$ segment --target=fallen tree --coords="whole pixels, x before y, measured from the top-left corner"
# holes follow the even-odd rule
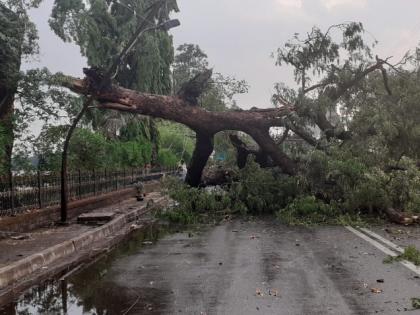
[[[209,112],[198,106],[198,99],[205,90],[212,75],[211,69],[200,73],[182,86],[176,95],[168,96],[147,94],[124,88],[113,84],[94,69],[85,69],[86,79],[65,78],[64,85],[74,92],[92,97],[97,101],[99,108],[135,113],[177,122],[186,125],[196,133],[196,145],[185,181],[192,186],[198,186],[206,163],[213,150],[214,137],[218,132],[231,130],[244,132],[253,138],[259,147],[255,152],[249,151],[238,138],[230,138],[238,152],[238,164],[242,168],[248,154],[254,154],[262,166],[274,165],[280,167],[283,172],[290,175],[296,175],[298,164],[285,154],[270,134],[270,127],[284,127],[287,131],[281,141],[286,140],[289,129],[314,147],[323,149],[323,145],[319,141],[307,127],[308,120],[317,125],[327,141],[337,139],[343,142],[352,138],[352,132],[334,124],[328,118],[328,107],[335,108],[341,99],[348,96],[367,76],[376,71],[382,74],[385,85],[390,94],[389,81],[384,67],[389,61],[377,57],[368,63],[363,60],[357,66],[347,62],[339,68],[336,62],[340,57],[339,47],[348,51],[350,61],[353,53],[365,53],[369,55],[370,51],[361,38],[363,28],[360,23],[350,23],[332,26],[324,33],[314,27],[306,41],[301,41],[296,44],[288,44],[284,50],[279,50],[278,64],[285,63],[294,66],[296,79],[302,85],[295,97],[286,97],[279,91],[272,97],[278,107],[269,109],[233,110],[221,112]],[[328,74],[314,85],[309,85],[310,80],[307,75],[309,71]],[[343,43],[337,44],[332,40],[330,33],[334,28],[343,31]],[[110,83],[104,86],[100,83],[104,80]],[[315,97],[308,97],[314,93]]]
[[[291,130],[311,145],[318,146],[318,141],[301,126],[296,123],[294,118],[297,114],[295,108],[300,104],[292,104],[286,101],[280,107],[265,109],[235,110],[223,112],[213,112],[207,111],[197,106],[197,99],[204,90],[210,78],[209,72],[199,74],[183,86],[177,95],[167,96],[142,93],[112,84],[100,88],[102,77],[91,69],[85,69],[86,78],[82,79],[67,77],[61,82],[75,93],[92,96],[98,102],[98,108],[121,111],[150,116],[156,118],[160,118],[184,124],[196,132],[196,147],[194,151],[192,161],[188,168],[186,182],[192,186],[199,186],[203,170],[213,150],[213,143],[214,137],[218,132],[231,130],[244,132],[253,138],[259,147],[257,155],[261,160],[262,165],[268,165],[268,156],[274,165],[280,167],[283,172],[290,175],[295,175],[297,171],[297,164],[280,149],[278,144],[270,134],[270,127],[283,127]],[[321,130],[326,132],[328,138],[335,136],[339,139],[344,140],[349,138],[350,132],[337,132],[326,117],[327,113],[320,108],[316,113],[317,123]],[[362,78],[358,73],[350,82],[337,88],[341,94],[356,85]],[[374,66],[370,66],[362,72],[365,76],[373,71],[380,70],[384,61],[380,60]]]
[[[181,90],[180,94],[172,96],[153,95],[123,88],[112,84],[104,88],[98,89],[98,76],[92,75],[92,71],[84,71],[88,74],[85,79],[65,78],[62,84],[77,93],[94,97],[97,102],[99,108],[129,112],[169,120],[183,124],[187,126],[196,132],[196,147],[194,151],[192,161],[188,168],[186,182],[192,186],[199,186],[202,172],[213,150],[214,135],[219,132],[227,130],[241,131],[251,136],[261,148],[285,174],[296,175],[297,167],[295,162],[282,152],[270,135],[269,131],[270,127],[284,127],[284,118],[293,111],[293,106],[284,106],[279,108],[242,110],[223,112],[209,112],[197,106],[195,101],[205,87],[202,74],[200,74],[187,83]]]
[[[382,131],[378,129],[379,124],[367,124],[367,128],[360,128],[353,118],[346,126],[340,119],[334,121],[334,115],[339,107],[349,110],[353,116],[362,111],[364,105],[381,101],[397,103],[398,97],[391,88],[391,83],[395,81],[400,70],[388,62],[389,59],[371,58],[370,50],[361,39],[360,34],[364,31],[358,22],[334,26],[323,33],[318,29],[313,29],[306,40],[297,40],[298,44],[288,44],[285,50],[279,50],[278,64],[285,63],[294,67],[296,80],[302,86],[296,91],[278,85],[273,100],[278,107],[266,109],[234,110],[215,112],[205,110],[198,105],[198,99],[206,88],[212,74],[210,70],[199,74],[183,85],[177,94],[170,96],[147,94],[124,88],[110,82],[105,87],[99,84],[103,79],[94,69],[86,69],[84,79],[65,77],[62,84],[74,92],[92,97],[97,103],[98,108],[128,112],[169,120],[186,125],[196,133],[196,145],[185,181],[191,186],[199,186],[202,180],[203,171],[214,148],[214,136],[220,131],[239,131],[249,135],[259,147],[250,147],[234,134],[229,137],[237,152],[237,163],[240,169],[244,166],[249,155],[254,155],[261,167],[278,166],[284,174],[293,175],[298,174],[300,162],[293,160],[281,148],[279,144],[286,140],[290,132],[301,138],[315,149],[328,153],[329,147],[334,146],[339,149],[355,139],[361,139],[380,135]],[[215,183],[231,179],[223,169],[206,176],[205,183]],[[343,42],[335,45],[329,33],[334,27],[343,31]],[[279,139],[274,139],[269,129],[274,127],[284,128],[285,132]],[[381,211],[387,213],[392,220],[400,223],[404,221],[387,207]],[[392,141],[389,141],[390,161],[396,155],[402,156],[408,150],[403,147],[397,155],[392,151]],[[340,63],[340,47],[349,53],[349,59]],[[310,85],[311,79],[307,76],[310,72],[314,73],[316,78],[322,77],[317,83]],[[318,127],[321,136],[316,137],[308,125],[314,125]],[[363,152],[370,154],[378,149],[366,147]],[[358,118],[362,123],[371,116],[371,112],[367,111],[366,117]],[[391,79],[385,67],[393,70]]]

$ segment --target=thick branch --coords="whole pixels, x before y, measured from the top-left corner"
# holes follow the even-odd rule
[[[296,163],[292,160],[283,152],[279,148],[275,142],[269,134],[268,130],[256,130],[250,134],[264,152],[270,156],[274,163],[280,167],[284,173],[291,175],[295,175],[297,171],[297,167]]]
[[[241,169],[245,167],[249,155],[255,155],[255,161],[263,168],[268,167],[272,167],[273,165],[272,161],[269,158],[266,152],[265,152],[260,149],[258,150],[250,148],[236,135],[231,134],[229,137],[232,144],[235,148],[237,153],[237,166]]]
[[[318,140],[314,137],[313,137],[311,133],[306,130],[305,129],[305,128],[298,125],[290,119],[286,119],[285,121],[286,127],[290,128],[294,133],[300,137],[309,144],[315,147],[319,147],[319,143]]]
[[[277,145],[281,145],[287,138],[289,136],[290,128],[286,126],[286,128],[283,134],[280,138],[276,139],[276,143]]]
[[[180,90],[177,94],[178,96],[186,101],[192,105],[198,105],[198,99],[203,92],[205,91],[208,86],[209,81],[212,75],[212,70],[208,70],[198,74],[193,78],[189,81],[183,84]]]
[[[336,138],[342,140],[350,140],[352,137],[351,131],[341,130],[332,125],[330,121],[327,119],[325,111],[319,109],[316,114],[316,123],[319,128],[323,131],[327,138],[327,139]]]
[[[362,80],[369,74],[377,70],[382,70],[385,63],[386,65],[388,59],[384,60],[377,57],[376,60],[377,62],[354,76],[351,80],[338,84],[336,90],[330,95],[331,101],[335,102],[340,98],[350,89]],[[324,88],[329,85],[336,84],[328,80],[318,83],[305,89],[303,92],[305,94],[309,92],[320,88]]]
[[[392,94],[388,84],[387,75],[383,66],[387,63],[387,60],[383,60],[377,57],[376,59],[376,63],[368,67],[356,75],[350,80],[337,85],[336,89],[325,91],[332,103],[335,103],[353,87],[366,77],[369,74],[378,70],[382,72],[385,87],[389,95]],[[335,138],[342,140],[349,140],[352,136],[350,132],[345,130],[339,130],[327,119],[325,110],[319,108],[316,112],[315,122],[324,133],[328,139]],[[304,94],[316,89],[323,88],[334,83],[329,81],[325,81],[314,85],[304,90]]]
[[[111,109],[146,115],[153,117],[175,121],[184,124],[194,130],[204,131],[209,134],[214,134],[220,131],[227,130],[234,130],[243,131],[247,133],[251,130],[257,128],[268,128],[272,126],[283,126],[283,117],[294,109],[290,107],[283,107],[264,110],[231,111],[225,112],[210,112],[196,106],[191,106],[189,102],[177,96],[166,96],[143,93],[138,92],[113,85],[109,89],[100,91],[93,89],[88,80],[84,80],[68,78],[62,84],[78,94],[91,95],[100,103],[101,108]]]

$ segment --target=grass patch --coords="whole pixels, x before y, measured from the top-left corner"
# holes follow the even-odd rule
[[[420,309],[420,298],[412,298],[411,300],[413,309]]]
[[[414,246],[408,246],[404,251],[403,253],[399,255],[394,257],[390,256],[386,257],[383,261],[383,263],[392,263],[396,261],[400,261],[405,260],[411,262],[416,266],[420,266],[420,251]]]

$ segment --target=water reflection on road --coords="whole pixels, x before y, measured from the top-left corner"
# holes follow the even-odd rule
[[[116,284],[113,280],[119,270],[112,267],[119,261],[136,254],[148,248],[160,238],[169,233],[176,233],[177,228],[168,229],[160,225],[154,225],[145,230],[137,232],[129,241],[120,246],[105,257],[74,275],[64,280],[50,280],[31,288],[21,295],[18,300],[0,308],[0,315],[24,315],[45,314],[82,315],[89,314],[100,315],[123,314],[134,309],[143,309],[149,314],[160,314],[154,311],[154,307],[162,302],[162,298],[168,292],[155,292],[159,290],[148,287],[143,289],[138,287],[134,289]]]
[[[272,217],[230,220],[217,226],[200,227],[200,232],[168,233],[158,229],[153,229],[126,244],[104,259],[68,278],[66,282],[53,281],[29,290],[0,314],[66,314],[70,315],[187,314],[218,314],[241,315],[249,314],[332,315],[352,315],[397,314],[404,309],[410,309],[410,299],[419,292],[420,282],[410,271],[400,264],[382,264],[386,255],[341,226],[293,227],[283,226]],[[155,241],[158,237],[163,236],[156,245],[150,245],[149,240]],[[381,294],[374,293],[371,288],[380,288]],[[384,279],[380,283],[376,279]]]

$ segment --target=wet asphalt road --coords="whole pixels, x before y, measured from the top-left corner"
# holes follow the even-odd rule
[[[133,310],[132,314],[322,314],[396,314],[407,311],[411,308],[410,298],[420,296],[420,280],[411,272],[398,263],[389,265],[383,264],[384,254],[341,227],[294,228],[284,227],[267,219],[250,222],[233,221],[207,230],[198,235],[178,234],[163,239],[155,246],[119,260],[114,263],[109,279],[118,287],[140,292],[151,290]],[[371,293],[372,288],[382,289],[383,293]],[[378,283],[377,279],[383,279],[384,283]],[[420,314],[420,310],[410,312]]]
[[[153,245],[140,246],[134,245],[108,262],[99,263],[69,279],[64,292],[71,294],[66,300],[67,315],[92,314],[240,314],[289,314],[293,315],[328,314],[420,314],[420,310],[411,310],[411,298],[420,296],[420,278],[399,263],[383,264],[385,254],[342,227],[286,227],[276,223],[274,219],[259,219],[255,221],[231,221],[215,227],[208,227],[198,233],[179,233],[167,235]],[[26,299],[30,315],[45,306],[47,298],[37,304],[27,294]],[[51,306],[41,314],[62,314],[59,302]],[[59,301],[64,288],[57,288],[55,301]],[[382,293],[371,293],[372,288],[381,289]],[[45,288],[43,292],[53,292],[52,288]]]

